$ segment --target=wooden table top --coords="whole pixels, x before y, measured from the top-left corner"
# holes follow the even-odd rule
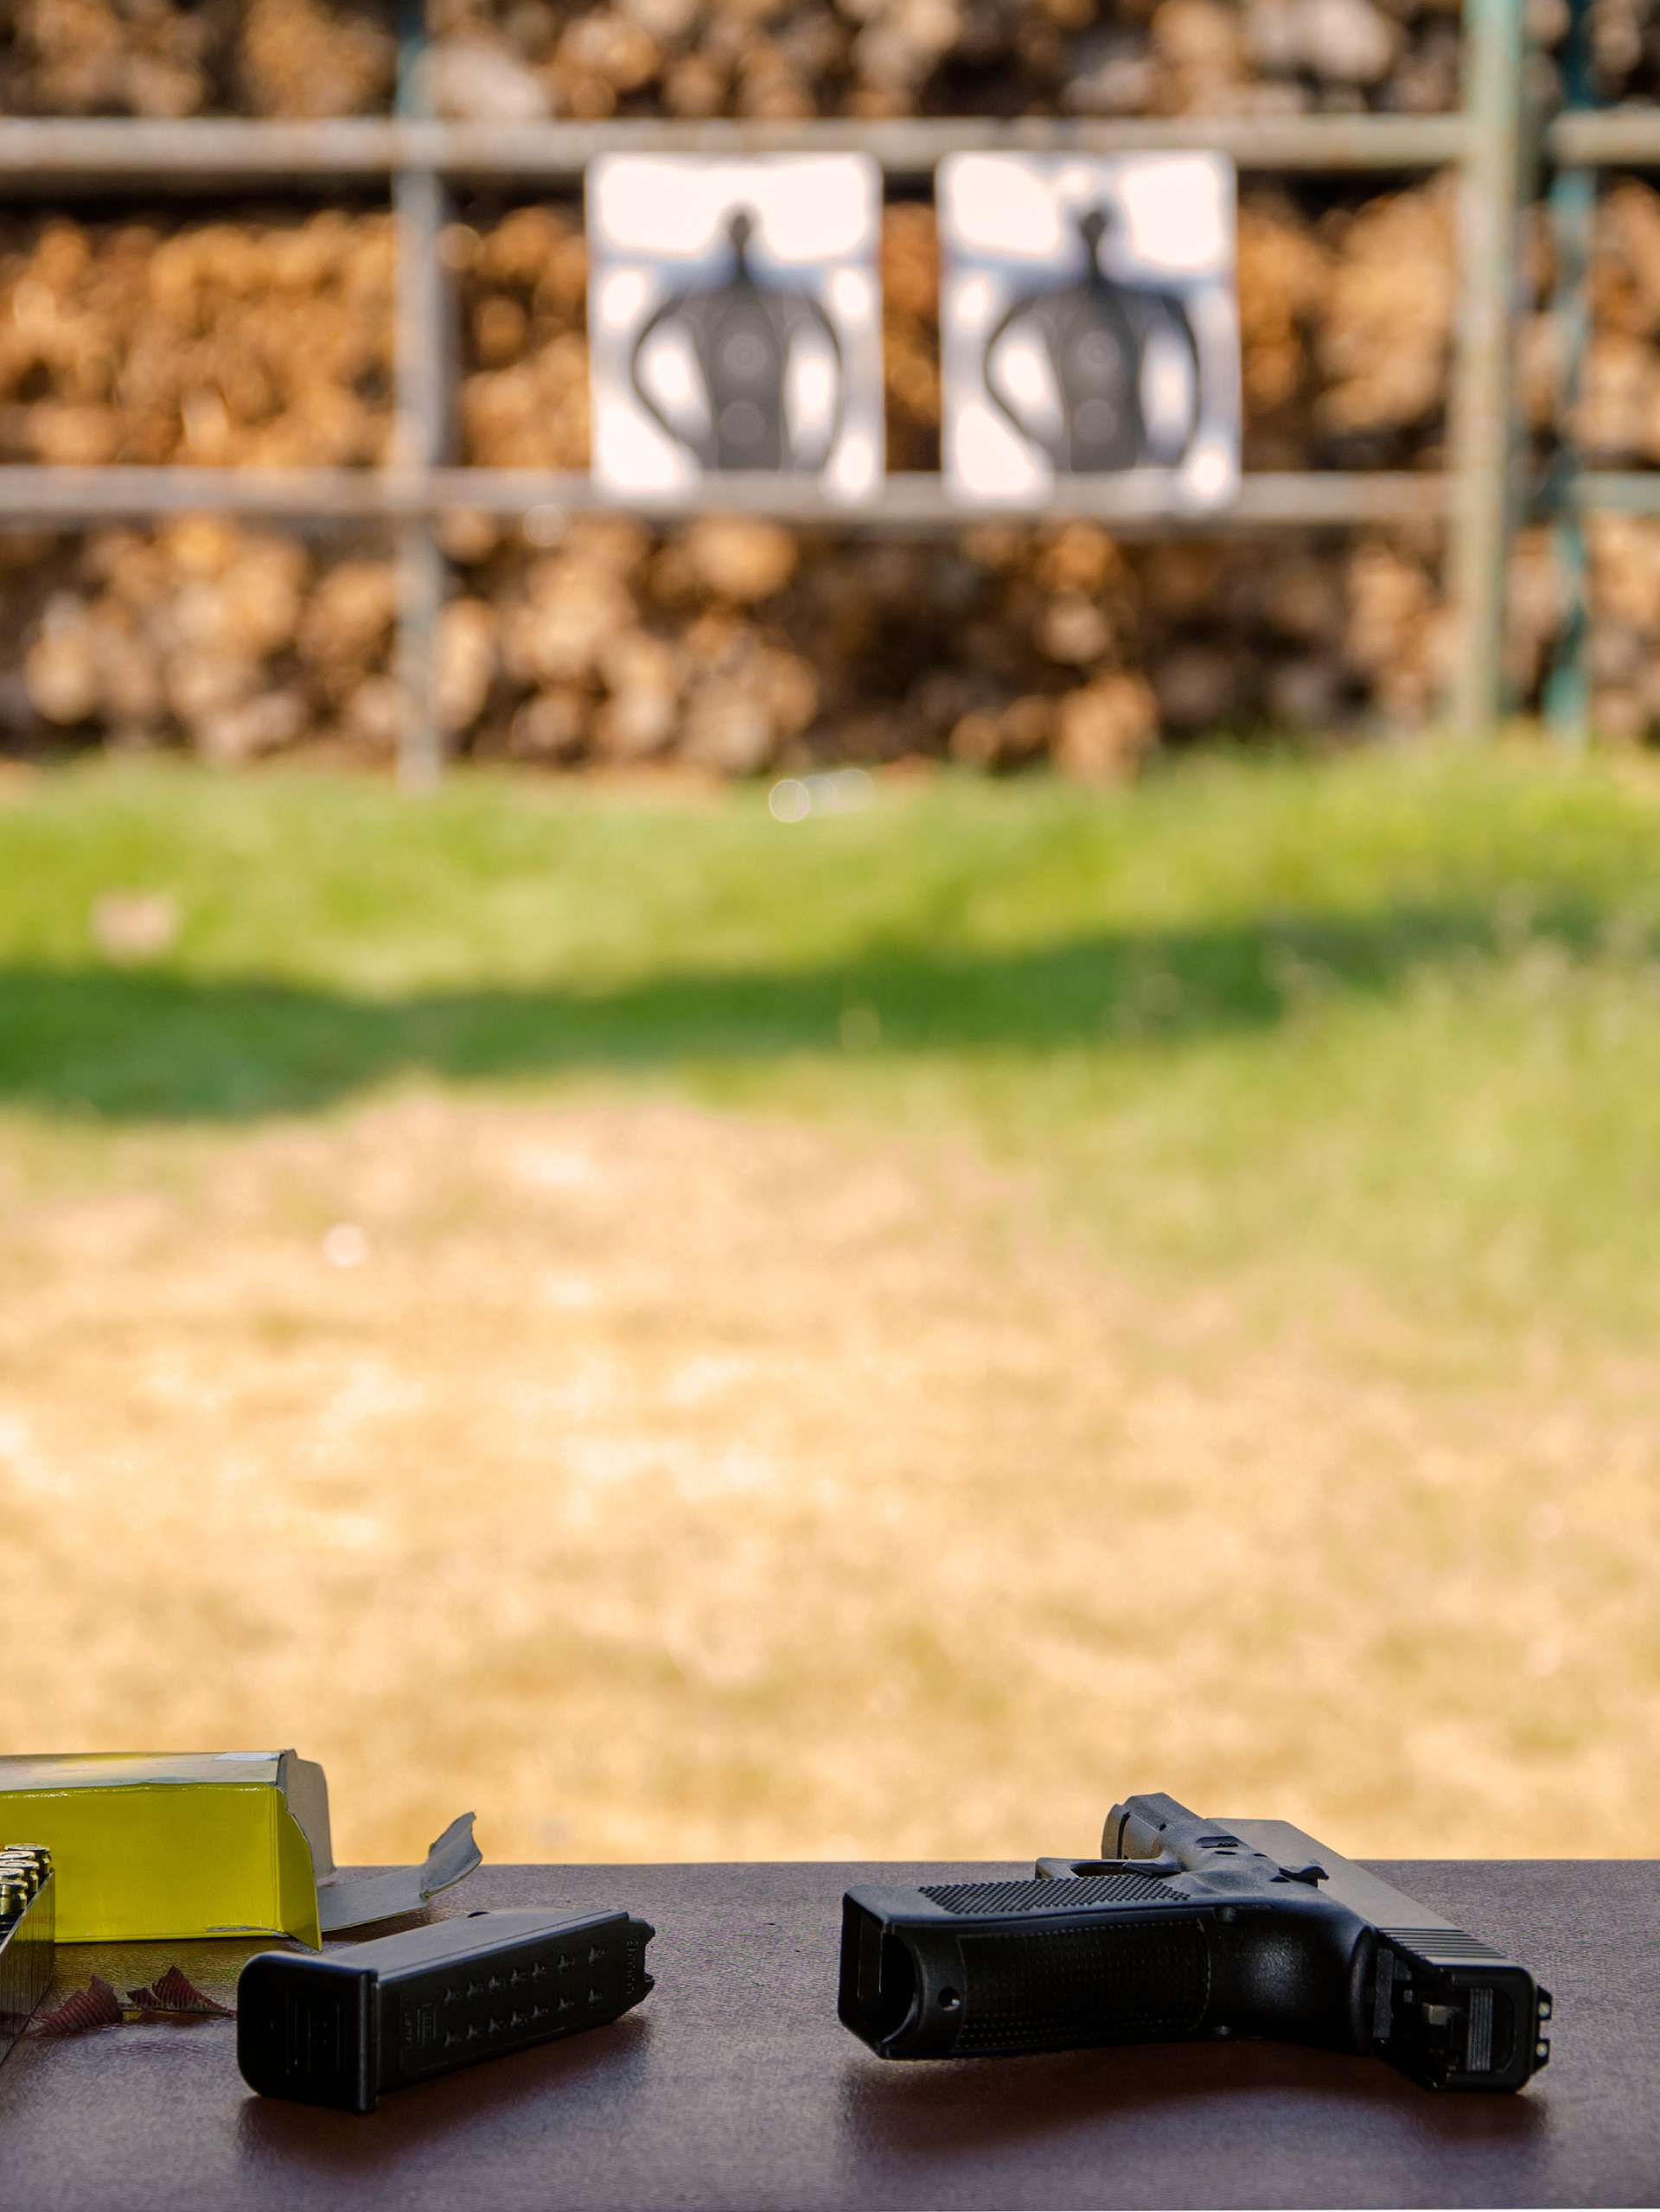
[[[10,2212],[111,2212],[482,2207],[491,2212],[717,2208],[1651,2205],[1660,2201],[1660,1863],[1503,1861],[1398,1863],[1378,1870],[1433,1908],[1523,1959],[1555,1993],[1552,2063],[1521,2095],[1435,2097],[1376,2062],[1261,2043],[1179,2046],[908,2066],[881,2062],[837,2024],[834,2004],[840,1895],[852,1883],[1006,1877],[1031,1868],[794,1864],[485,1868],[441,1901],[446,1913],[489,1905],[624,1906],[654,1923],[653,1995],[615,2026],[391,2095],[363,2119],[259,2100],[239,2080],[231,2021],[134,2024],[71,2040],[26,2039],[0,2069],[0,2195]],[[125,1989],[176,1961],[207,1991],[228,1998],[250,1943],[70,1948],[59,1953],[61,1988],[99,1973]]]

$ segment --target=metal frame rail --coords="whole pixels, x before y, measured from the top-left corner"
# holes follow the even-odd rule
[[[1457,166],[1462,170],[1460,312],[1450,399],[1452,461],[1447,472],[1248,473],[1229,509],[1176,515],[1112,481],[1065,487],[1038,510],[977,507],[950,497],[938,476],[894,475],[869,507],[847,508],[804,485],[731,479],[681,501],[640,502],[631,511],[657,517],[696,511],[755,513],[847,532],[936,533],[981,519],[1022,521],[1082,514],[1127,533],[1344,527],[1359,523],[1444,522],[1461,648],[1450,709],[1460,731],[1488,733],[1503,714],[1506,551],[1521,493],[1511,390],[1521,217],[1538,163],[1561,172],[1660,167],[1660,108],[1570,109],[1548,118],[1529,109],[1523,0],[1466,0],[1466,106],[1459,113],[1078,121],[1040,118],[684,122],[652,119],[485,125],[436,121],[421,112],[425,32],[407,19],[397,111],[392,118],[319,122],[0,119],[0,202],[127,194],[194,195],[235,191],[315,196],[382,183],[389,189],[399,241],[393,457],[385,470],[0,467],[0,527],[206,512],[312,526],[390,520],[396,532],[399,572],[398,666],[406,699],[399,773],[410,786],[430,785],[444,762],[433,678],[436,632],[447,579],[437,526],[456,511],[533,518],[538,539],[549,543],[566,517],[615,506],[584,475],[451,465],[456,313],[440,243],[456,187],[574,187],[596,154],[626,150],[721,153],[850,150],[872,156],[891,182],[925,179],[946,154],[985,149],[1101,155],[1205,149],[1256,172],[1377,175]],[[1567,519],[1597,508],[1660,515],[1660,475],[1557,469],[1529,504]]]

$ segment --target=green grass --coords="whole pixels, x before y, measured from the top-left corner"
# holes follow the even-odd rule
[[[1649,1251],[1660,1192],[1660,782],[1632,768],[1424,752],[1327,762],[1207,760],[1107,796],[1045,782],[940,782],[883,795],[865,813],[780,826],[758,795],[651,804],[540,783],[470,775],[420,802],[361,781],[100,766],[32,779],[0,799],[0,1133],[23,1180],[93,1167],[100,1150],[189,1125],[196,1144],[267,1116],[322,1114],[411,1079],[500,1090],[666,1086],[709,1101],[972,1143],[1035,1177],[1050,1206],[1104,1240],[1125,1268],[1226,1286],[1276,1324],[1359,1290],[1419,1323],[1450,1360],[1536,1332],[1641,1343],[1660,1323],[1660,1277]],[[122,969],[96,952],[88,917],[100,894],[169,891],[182,927],[163,959]]]

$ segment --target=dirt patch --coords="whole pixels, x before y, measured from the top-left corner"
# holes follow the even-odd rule
[[[414,1095],[343,1119],[205,1141],[191,1172],[156,1176],[156,1138],[131,1138],[94,1194],[12,1195],[0,1213],[0,1576],[14,1746],[172,1749],[296,1743],[330,1768],[342,1853],[370,1859],[411,1853],[467,1804],[493,1858],[1022,1854],[1088,1848],[1114,1794],[1163,1788],[1210,1812],[1283,1815],[1360,1852],[1651,1851],[1660,1641],[1650,1604],[1658,1531],[1653,1375],[1536,1371],[1456,1387],[1405,1381],[1400,1329],[1372,1361],[1349,1316],[1269,1345],[1220,1291],[1178,1304],[1055,1241],[1021,1193],[970,1163],[668,1106],[516,1107]]]

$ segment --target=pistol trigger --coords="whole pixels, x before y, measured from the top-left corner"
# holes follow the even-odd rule
[[[1281,1867],[1280,1873],[1282,1879],[1313,1887],[1330,1877],[1327,1871],[1317,1862],[1311,1860],[1296,1868]]]

